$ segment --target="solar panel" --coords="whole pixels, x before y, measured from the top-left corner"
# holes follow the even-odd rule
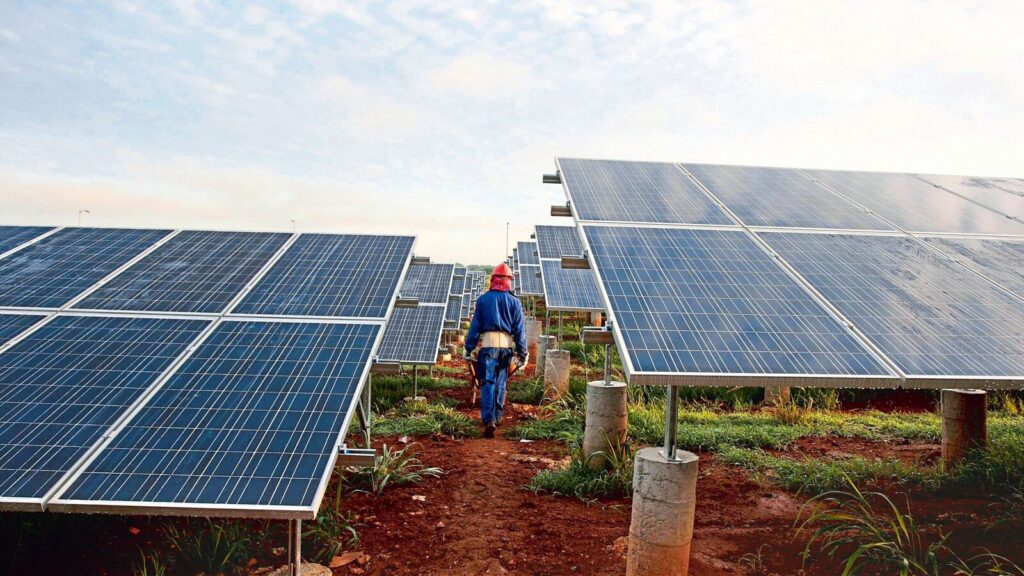
[[[539,265],[524,265],[520,267],[519,279],[521,286],[520,293],[525,296],[542,296],[544,292],[543,284],[541,276],[541,269]]]
[[[559,311],[599,311],[604,309],[592,269],[562,269],[559,260],[552,260],[544,259],[541,264],[542,268],[545,303],[548,310]]]
[[[906,174],[816,170],[806,170],[808,174],[910,232],[936,232],[1001,235],[1024,235],[1024,224],[1009,219],[1002,215]]]
[[[393,361],[412,364],[432,364],[436,363],[445,314],[446,306],[421,305],[415,308],[396,308],[388,322],[377,355],[381,361]]]
[[[168,513],[312,518],[321,499],[352,413],[380,328],[377,324],[228,321],[221,323],[148,402],[92,459],[50,506],[57,510],[94,511],[158,511]]]
[[[612,221],[616,222],[733,225],[732,221],[676,164],[666,163],[570,159],[560,158],[557,163],[575,215],[580,221]]]
[[[74,306],[81,309],[214,313],[222,312],[282,246],[289,238],[290,234],[195,231],[184,231],[175,236]]]
[[[446,302],[452,286],[454,265],[449,264],[428,264],[424,265],[411,265],[402,284],[400,292],[404,297],[417,297],[420,303],[435,303],[442,304]]]
[[[992,377],[1024,380],[1024,304],[1005,294],[981,279],[905,236],[870,236],[776,233],[763,233],[762,237],[855,325],[910,378],[934,377],[988,380]]]
[[[460,320],[467,320],[471,319],[472,310],[471,309],[472,298],[471,294],[467,293],[462,296],[460,308]]]
[[[519,265],[539,265],[539,258],[537,254],[537,244],[534,242],[518,242]]]
[[[53,229],[48,227],[14,226],[0,226],[0,255],[19,246]]]
[[[745,232],[735,231],[591,226],[583,227],[611,313],[632,384],[759,385],[754,377],[779,382],[778,377],[816,378],[816,385],[863,386],[894,383],[893,377],[883,364],[762,250]]]
[[[463,276],[454,276],[451,287],[451,294],[460,295],[464,293],[466,288],[465,277]]]
[[[582,256],[583,250],[576,228],[572,226],[549,226],[537,225],[535,229],[539,257],[543,259],[558,259],[564,256]]]
[[[387,313],[410,255],[414,241],[413,237],[303,234],[289,248],[267,273],[235,308],[233,313],[298,316],[383,318]]]
[[[917,175],[921,178],[933,184],[938,185],[972,200],[1016,218],[1024,219],[1024,182],[1009,178],[990,178],[937,175]]]
[[[45,317],[40,315],[14,314],[0,314],[0,347]]]
[[[972,239],[936,237],[928,237],[924,240],[950,255],[966,266],[998,283],[1005,288],[1024,298],[1024,240],[1001,240],[970,238]]]
[[[765,226],[868,230],[893,230],[892,226],[816,183],[812,179],[796,170],[778,168],[693,164],[686,163],[684,167],[742,221],[749,226]]]
[[[68,228],[60,231],[0,260],[0,306],[54,308],[62,306],[166,236],[169,231],[83,228]]]
[[[0,355],[0,505],[11,507],[35,505],[38,510],[42,499],[101,438],[122,414],[148,389],[209,323],[204,320],[185,320],[120,317],[116,318],[61,316],[41,327]]]
[[[449,299],[446,309],[445,317],[446,325],[453,328],[457,327],[461,320],[462,297],[451,295]]]

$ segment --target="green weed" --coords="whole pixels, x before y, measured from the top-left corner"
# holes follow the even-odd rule
[[[376,458],[374,466],[370,467],[350,467],[346,469],[348,482],[350,486],[357,490],[366,491],[376,495],[382,494],[388,486],[397,485],[418,484],[428,477],[439,477],[443,472],[439,467],[425,467],[412,450],[414,444],[397,451],[385,444]]]
[[[250,539],[246,527],[238,521],[218,521],[190,519],[183,523],[169,523],[164,527],[165,547],[172,550],[172,563],[176,572],[216,574],[239,574],[250,556]]]
[[[335,556],[340,554],[343,550],[355,548],[359,542],[359,536],[352,512],[348,512],[344,515],[334,508],[323,506],[315,521],[304,523],[303,539],[310,544],[304,549],[310,560],[327,564]]]

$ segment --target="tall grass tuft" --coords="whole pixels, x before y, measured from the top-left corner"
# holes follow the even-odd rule
[[[169,523],[164,528],[165,546],[172,550],[172,563],[176,572],[215,574],[239,574],[250,556],[250,539],[246,527],[238,521],[218,521],[190,519],[184,523]]]
[[[427,467],[416,457],[413,448],[415,444],[409,445],[399,451],[385,444],[372,467],[350,467],[346,469],[349,485],[357,490],[364,491],[377,495],[381,494],[388,486],[396,485],[419,484],[427,477],[439,477],[443,472],[439,467]]]

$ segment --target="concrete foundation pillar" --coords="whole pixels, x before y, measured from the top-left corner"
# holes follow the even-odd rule
[[[764,389],[764,404],[768,406],[773,406],[785,403],[789,401],[791,397],[791,389],[787,386],[766,386]]]
[[[637,452],[634,471],[634,489],[627,555],[627,576],[687,576],[693,530],[695,507],[695,493],[698,470],[698,457],[690,452],[676,451],[676,461],[665,460],[658,448],[650,447]]]
[[[966,389],[943,389],[941,394],[942,437],[941,442],[943,460],[949,465],[964,460],[972,450],[984,449],[987,445],[987,395],[984,390]]]
[[[537,376],[543,377],[545,364],[546,351],[555,349],[557,346],[557,342],[555,336],[548,336],[542,335],[537,338],[537,355],[535,360],[536,372]]]
[[[544,392],[542,402],[546,403],[558,400],[568,392],[569,386],[570,362],[570,352],[563,350],[548,350],[545,355],[544,382]]]
[[[603,326],[603,312],[590,312],[590,326]]]
[[[613,381],[608,385],[602,380],[587,383],[585,428],[582,448],[584,456],[588,457],[595,453],[618,449],[625,442],[628,428],[628,399],[626,383]],[[590,457],[589,464],[594,468],[604,467],[605,459],[602,455]]]
[[[531,358],[537,358],[537,344],[538,338],[541,334],[542,330],[542,323],[538,320],[530,318],[525,320],[526,335],[528,350]]]
[[[464,334],[460,334],[455,338],[456,344],[461,345],[465,343],[465,336]]]
[[[449,344],[448,343],[447,348],[449,354],[454,357],[458,352],[458,345],[456,344]]]

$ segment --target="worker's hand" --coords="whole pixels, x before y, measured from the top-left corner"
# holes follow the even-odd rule
[[[513,362],[518,370],[522,370],[526,367],[528,363],[529,355],[525,354],[522,356],[518,356],[518,355],[514,357]]]
[[[477,358],[477,354],[476,350],[468,351],[464,350],[464,354],[463,357],[465,361],[475,362]]]

